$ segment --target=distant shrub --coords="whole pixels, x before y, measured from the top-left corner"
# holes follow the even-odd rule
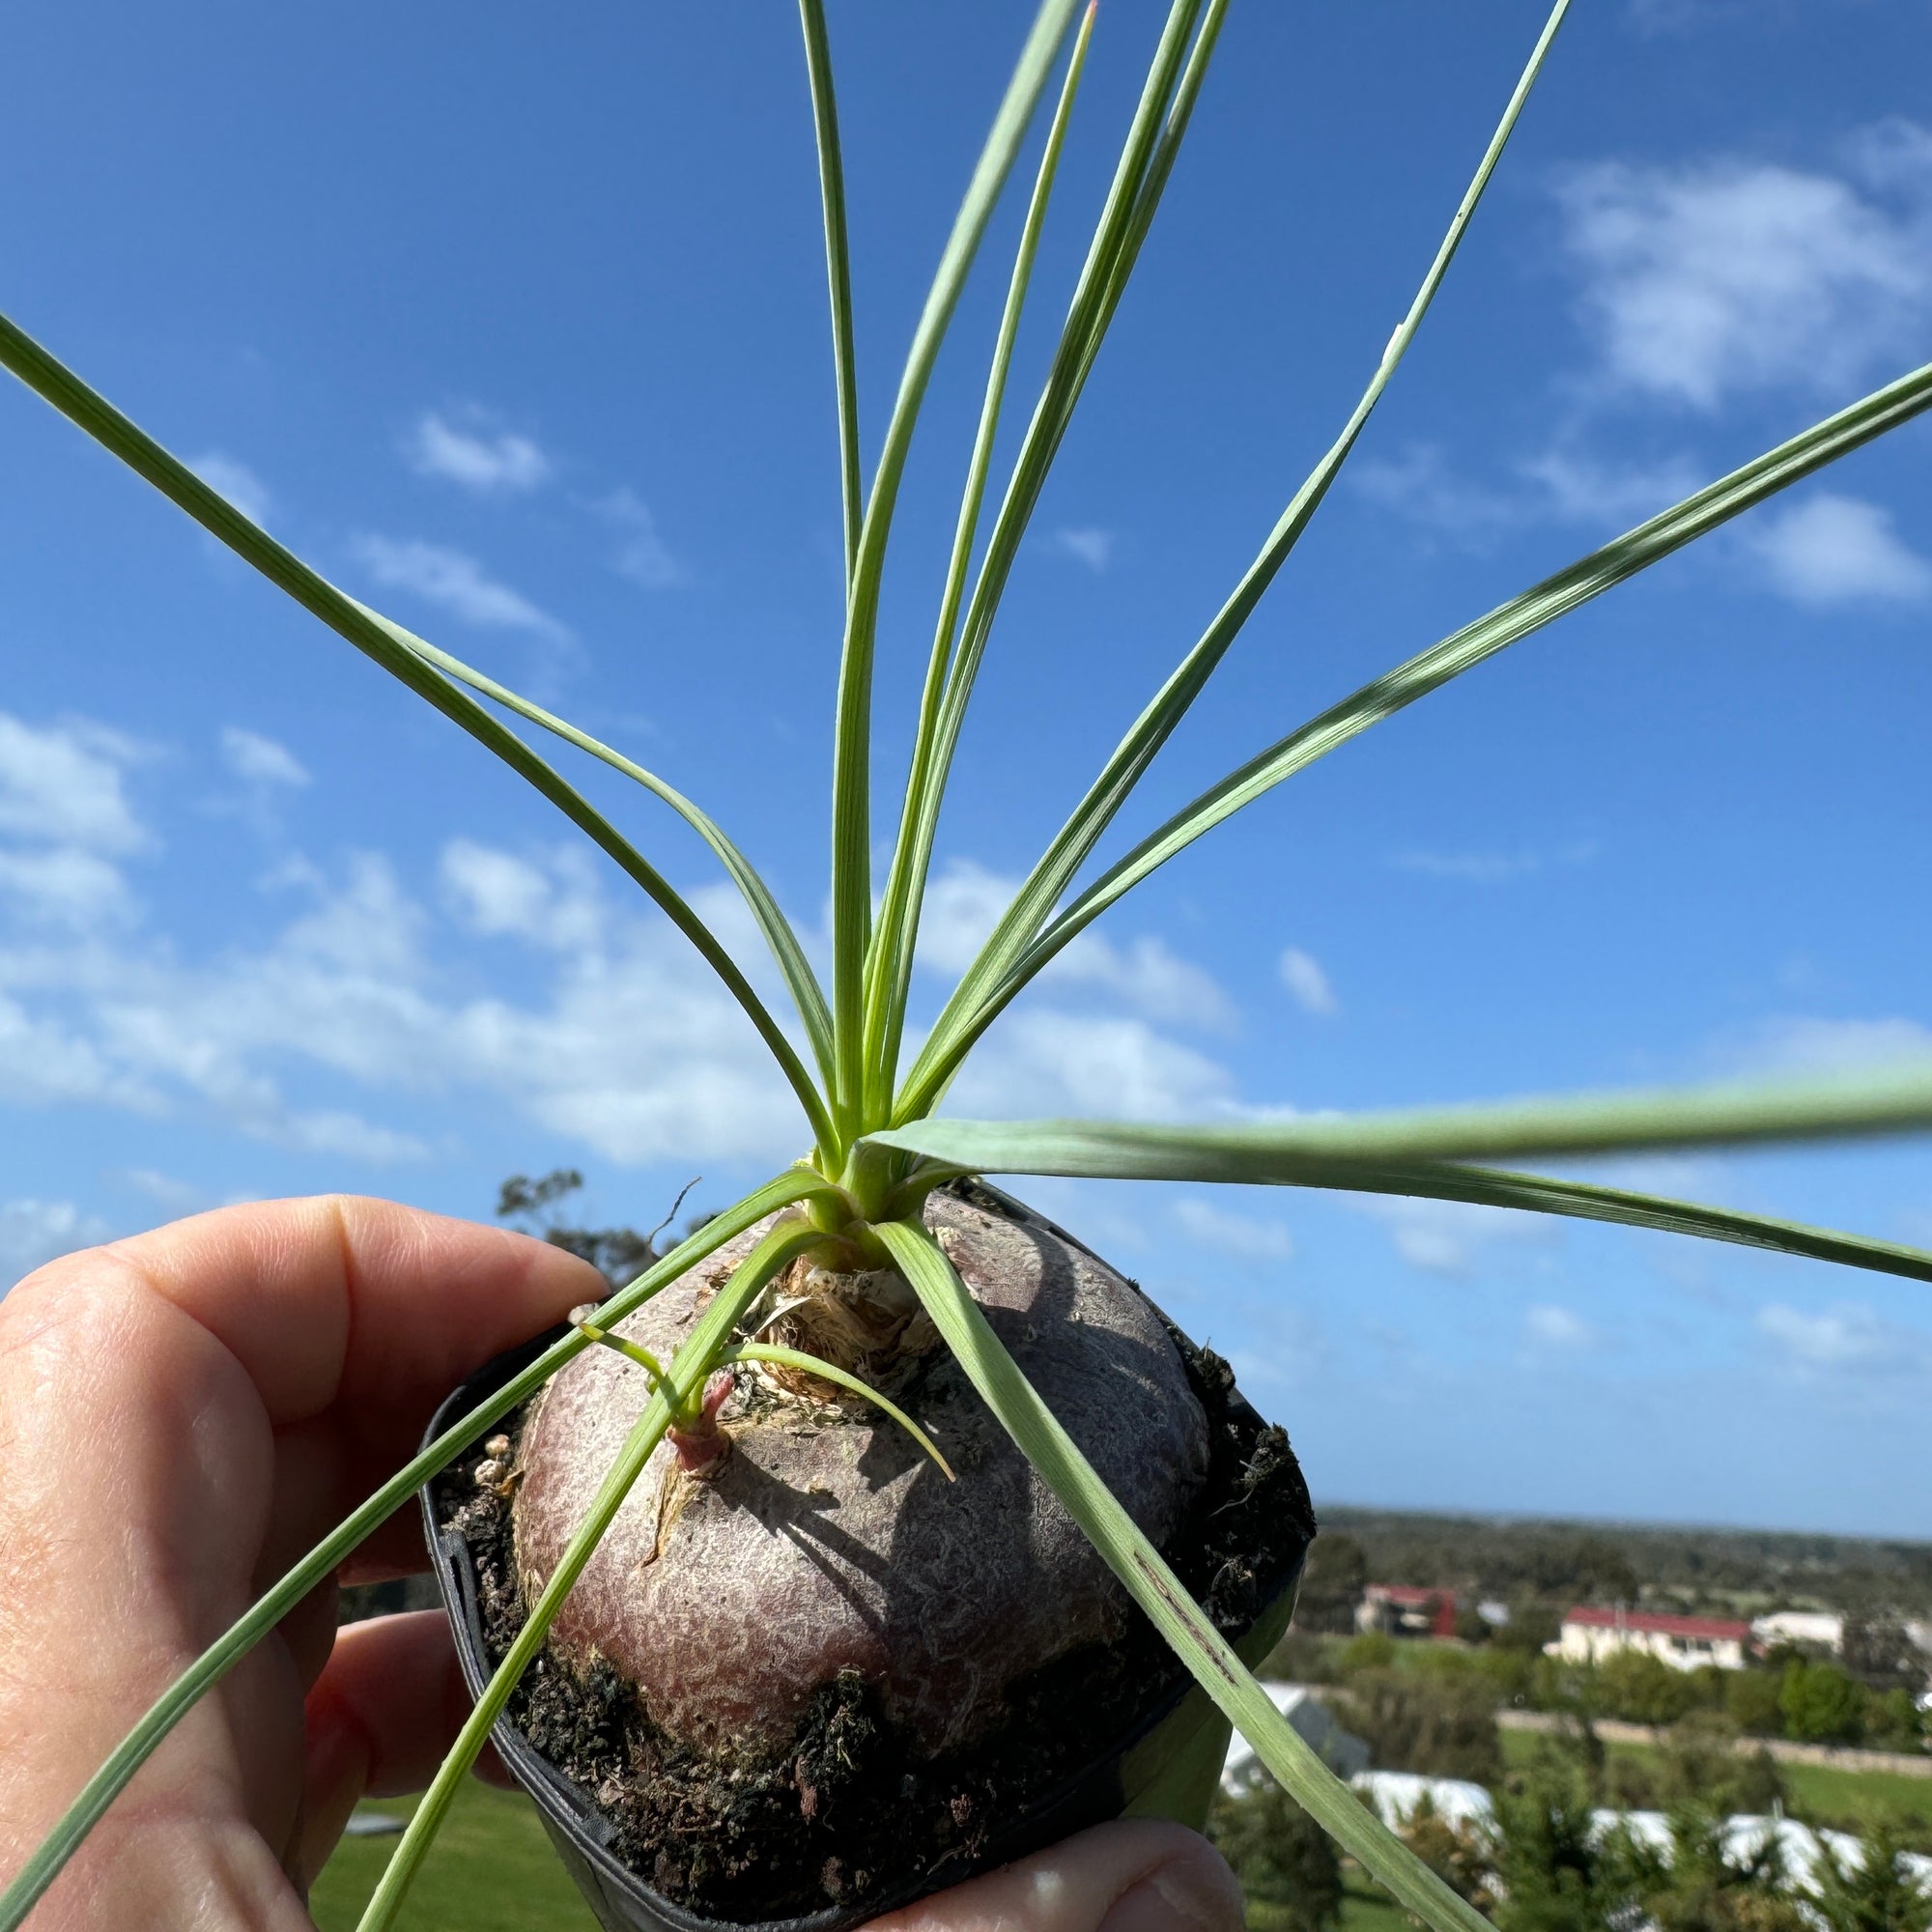
[[[1856,1743],[1862,1739],[1867,1696],[1863,1687],[1831,1662],[1795,1660],[1785,1666],[1779,1699],[1788,1736],[1801,1742]]]
[[[1365,1739],[1376,1766],[1492,1784],[1501,1771],[1492,1690],[1483,1675],[1387,1670],[1358,1672],[1349,1677],[1336,1698],[1336,1713],[1350,1729]]]
[[[1781,1699],[1783,1672],[1758,1668],[1749,1668],[1729,1674],[1724,1696],[1724,1711],[1743,1733],[1761,1736],[1783,1736],[1786,1721]]]
[[[1321,1828],[1259,1765],[1250,1767],[1240,1795],[1216,1794],[1207,1832],[1239,1880],[1247,1902],[1268,1907],[1271,1932],[1321,1932],[1339,1922],[1342,1901],[1341,1871],[1334,1844]]]

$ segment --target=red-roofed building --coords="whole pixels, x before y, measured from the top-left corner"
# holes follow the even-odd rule
[[[1743,1669],[1752,1634],[1748,1623],[1656,1613],[1620,1607],[1575,1606],[1566,1613],[1557,1641],[1546,1646],[1548,1653],[1571,1662],[1594,1663],[1626,1650],[1646,1653],[1678,1669],[1688,1670],[1711,1664],[1725,1669]]]
[[[1454,1637],[1458,1600],[1454,1592],[1420,1587],[1368,1583],[1356,1611],[1356,1630],[1364,1633],[1378,1632],[1397,1636],[1427,1637]]]

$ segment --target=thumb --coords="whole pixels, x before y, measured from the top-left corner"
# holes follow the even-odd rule
[[[1219,1853],[1198,1834],[1172,1822],[1132,1819],[1095,1827],[1039,1854],[991,1872],[872,1921],[864,1932],[1243,1932],[1244,1910],[1240,1887]]]

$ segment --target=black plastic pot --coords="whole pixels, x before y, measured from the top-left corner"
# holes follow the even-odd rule
[[[1182,1682],[1097,1759],[1046,1794],[1026,1815],[991,1836],[980,1857],[888,1887],[860,1905],[832,1906],[807,1916],[753,1921],[724,1920],[697,1914],[657,1892],[611,1851],[613,1831],[585,1790],[553,1767],[505,1718],[497,1723],[492,1739],[510,1773],[534,1800],[553,1843],[606,1932],[841,1932],[938,1889],[1038,1850],[1085,1828],[1124,1815],[1185,1815],[1188,1794],[1210,1789],[1225,1749],[1226,1731],[1205,1692]],[[440,1525],[432,1483],[420,1492],[436,1583],[452,1622],[458,1658],[472,1695],[479,1694],[493,1671],[484,1641],[472,1558],[463,1536]],[[1250,1665],[1264,1658],[1289,1624],[1307,1545],[1257,1581],[1258,1609],[1234,1646]],[[449,1396],[428,1427],[425,1443],[527,1366],[567,1329],[562,1326],[487,1363]],[[1074,1237],[1000,1190],[974,1182],[975,1197],[996,1211],[1084,1246]],[[1236,1412],[1254,1413],[1236,1395]]]

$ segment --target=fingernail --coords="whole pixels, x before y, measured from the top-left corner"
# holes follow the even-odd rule
[[[1206,1869],[1185,1861],[1166,1864],[1137,1883],[1109,1908],[1097,1932],[1241,1932],[1242,1917],[1237,1894],[1232,1891],[1225,1873]]]

